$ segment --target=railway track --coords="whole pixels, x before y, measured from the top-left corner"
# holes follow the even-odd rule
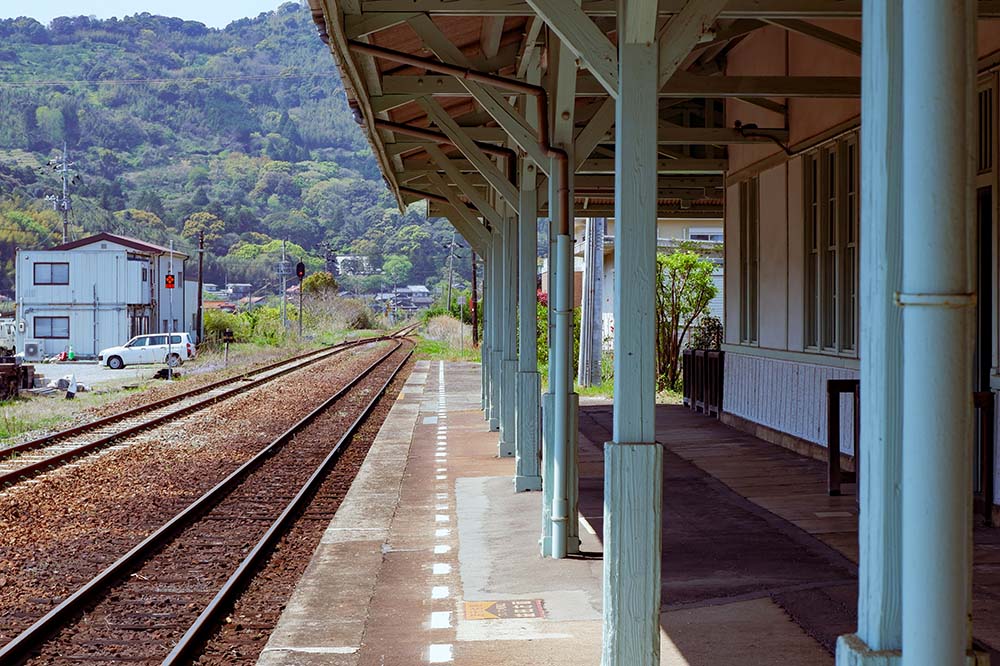
[[[187,663],[219,624],[220,615],[228,610],[281,538],[291,526],[412,354],[413,342],[402,337],[358,376],[251,458],[247,462],[76,591],[0,650],[0,664],[32,663],[47,664],[90,662]]]
[[[416,325],[410,325],[388,335],[349,341],[322,350],[310,352],[274,363],[167,398],[0,450],[0,489],[93,453],[138,433],[190,414],[267,383],[280,377],[354,348],[380,341],[397,339],[415,330]]]

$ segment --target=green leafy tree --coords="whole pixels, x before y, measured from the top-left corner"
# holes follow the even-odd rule
[[[43,105],[38,107],[35,113],[37,126],[41,139],[50,145],[57,146],[61,144],[64,138],[64,119],[60,110]]]
[[[304,294],[317,294],[322,295],[336,292],[338,289],[338,284],[332,273],[325,271],[321,271],[308,275],[302,282],[302,290]]]
[[[401,285],[406,284],[412,269],[412,264],[406,256],[395,254],[387,257],[382,267],[383,274],[388,284],[397,285]]]
[[[210,213],[206,212],[197,212],[189,216],[185,222],[183,227],[182,234],[185,238],[194,239],[198,237],[200,233],[205,233],[205,242],[210,244],[222,236],[225,230],[225,226],[222,220]]]
[[[712,280],[713,263],[690,248],[683,248],[670,254],[657,254],[656,263],[657,272],[660,277],[656,289],[656,365],[659,388],[677,389],[681,378],[681,345],[692,325],[706,309],[711,299],[716,296],[717,290]]]
[[[155,242],[160,242],[167,238],[167,228],[163,221],[153,212],[135,209],[128,209],[115,212],[113,216],[116,232]]]

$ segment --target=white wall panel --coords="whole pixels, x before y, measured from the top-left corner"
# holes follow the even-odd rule
[[[724,333],[725,341],[729,343],[738,343],[740,334],[739,323],[740,286],[739,281],[740,271],[739,254],[740,250],[739,243],[740,236],[739,223],[739,185],[732,185],[726,189],[725,228],[724,234],[725,240],[724,254],[725,258],[724,298],[725,302],[725,324]]]
[[[759,178],[760,196],[759,247],[759,346],[777,349],[787,349],[787,300],[788,282],[786,179],[786,170],[784,164],[761,173]]]
[[[802,362],[781,360],[759,356],[727,352],[725,357],[724,410],[742,418],[820,445],[826,446],[827,409],[826,384],[827,379],[857,379],[858,371]],[[841,451],[853,454],[853,396],[846,394],[841,397]]]

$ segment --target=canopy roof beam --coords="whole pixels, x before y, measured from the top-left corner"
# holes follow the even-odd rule
[[[615,48],[602,29],[597,26],[576,3],[563,0],[527,0],[528,4],[559,38],[561,42],[576,54],[595,78],[612,97],[617,96],[618,84],[618,58]]]
[[[826,98],[860,98],[860,78],[845,76],[700,76],[678,71],[659,91],[659,98],[737,98],[741,99],[783,97]],[[388,105],[399,106],[417,97],[426,95],[467,97],[471,95],[462,83],[452,77],[433,75],[394,75],[382,77],[383,95],[394,99],[381,101],[373,97],[373,101],[383,107]],[[607,94],[602,87],[589,77],[580,77],[576,91],[577,97],[600,97]]]

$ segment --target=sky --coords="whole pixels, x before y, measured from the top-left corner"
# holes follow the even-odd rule
[[[286,0],[100,0],[0,0],[0,19],[29,16],[46,25],[56,16],[95,16],[102,19],[114,16],[120,17],[145,12],[201,22],[211,27],[222,28],[232,21],[240,18],[257,16],[261,12],[274,10]]]

